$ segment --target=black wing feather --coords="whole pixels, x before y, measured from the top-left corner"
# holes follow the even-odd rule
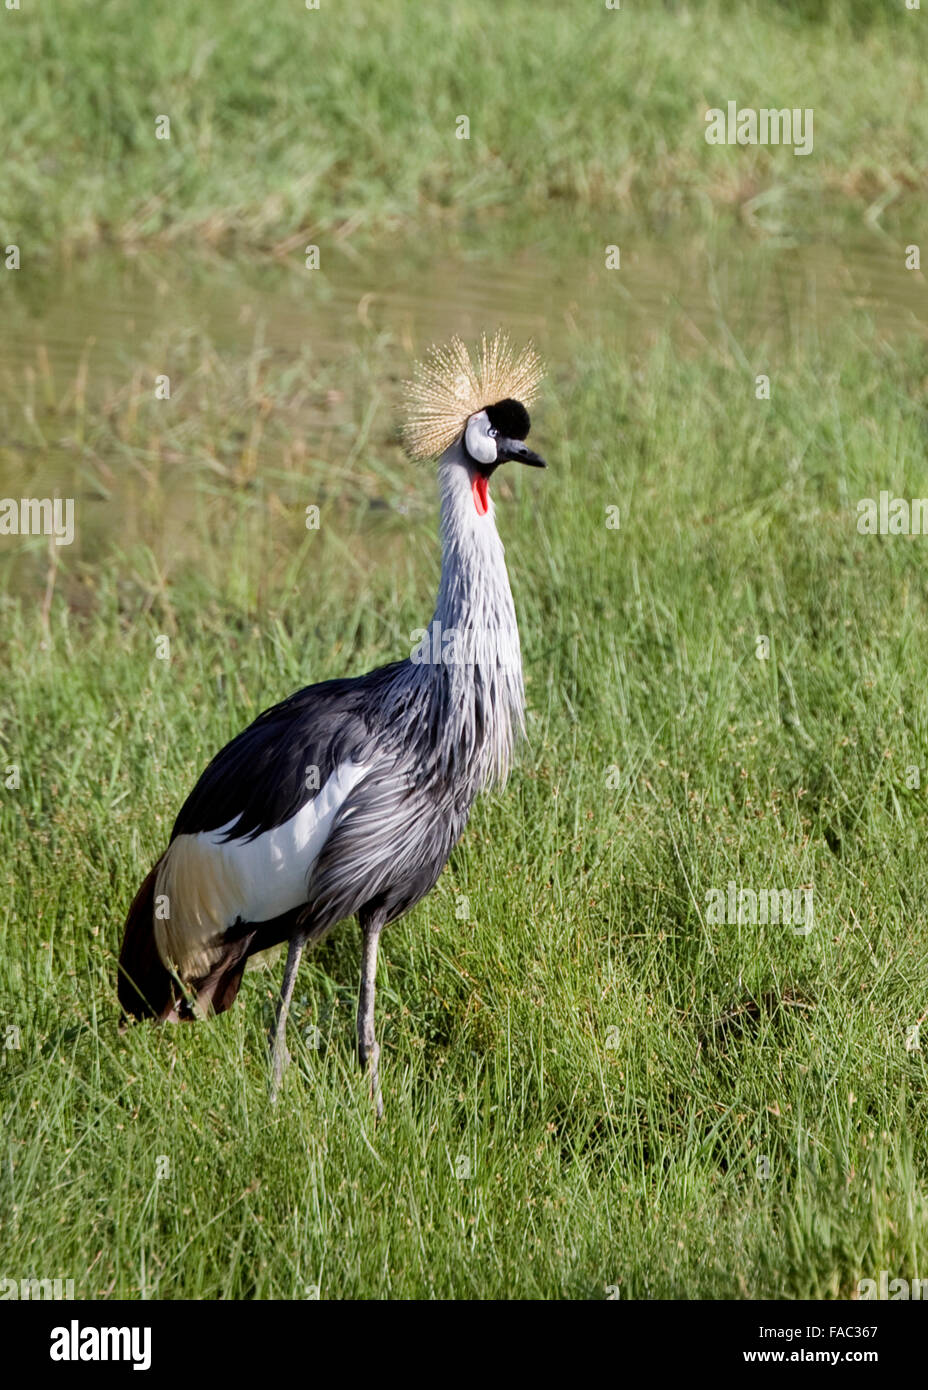
[[[379,694],[404,663],[394,663],[357,678],[333,680],[307,687],[267,710],[220,751],[207,766],[178,814],[171,837],[213,831],[238,817],[227,838],[253,838],[288,821],[310,799],[344,760],[365,761],[380,732],[378,725]],[[309,769],[318,769],[318,776],[308,780]]]

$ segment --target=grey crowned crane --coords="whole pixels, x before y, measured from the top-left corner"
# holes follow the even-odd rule
[[[428,894],[462,834],[478,792],[507,774],[516,737],[523,728],[523,681],[516,615],[488,486],[493,471],[507,461],[546,466],[524,443],[542,368],[531,346],[516,355],[503,334],[482,341],[474,361],[460,339],[432,350],[407,386],[406,444],[413,458],[437,458],[441,512],[442,572],[434,619],[410,657],[354,678],[331,680],[305,688],[262,714],[213,758],[179,812],[167,849],[144,880],[129,910],[120,957],[118,995],[125,1016],[182,1022],[225,1011],[235,999],[248,957],[288,940],[289,945],[272,1046],[272,1097],[287,1063],[286,1024],[301,952],[343,920],[357,914],[364,938],[356,1039],[362,1068],[368,1068],[378,1116],[382,1113],[374,1023],[375,976],[380,932]]]

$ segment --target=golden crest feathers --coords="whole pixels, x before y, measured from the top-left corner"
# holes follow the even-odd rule
[[[545,369],[531,342],[517,356],[509,339],[500,329],[490,338],[483,334],[475,361],[461,338],[455,337],[445,346],[432,346],[423,361],[415,365],[413,378],[403,386],[407,415],[403,431],[406,447],[412,458],[423,459],[438,457],[461,434],[470,415],[504,399],[514,398],[527,407],[534,401]]]

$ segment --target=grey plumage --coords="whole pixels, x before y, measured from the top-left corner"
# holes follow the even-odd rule
[[[305,921],[315,936],[374,901],[385,909],[387,923],[409,910],[433,885],[464,828],[477,792],[508,774],[515,736],[523,727],[523,682],[516,617],[500,539],[492,520],[476,516],[459,442],[444,454],[439,470],[442,511],[443,574],[433,620],[415,655],[391,668],[390,678],[358,712],[369,733],[353,754],[356,761],[373,762],[370,770],[346,799],[309,883],[312,907]],[[455,646],[464,659],[453,659]]]
[[[443,569],[433,618],[405,659],[358,677],[310,687],[264,713],[214,758],[180,811],[168,849],[132,904],[121,957],[120,999],[127,1013],[179,1019],[226,1008],[234,998],[247,957],[284,939],[291,941],[274,1045],[274,1093],[286,1058],[284,1030],[301,950],[345,918],[358,915],[365,939],[358,1027],[359,1054],[370,1063],[375,1095],[378,1050],[373,1035],[373,981],[380,930],[414,906],[430,890],[463,832],[477,793],[508,775],[516,740],[524,728],[523,677],[515,610],[487,481],[505,459],[542,464],[522,443],[529,419],[519,402],[506,400],[478,412],[438,461]],[[155,921],[152,903],[160,897],[170,911]]]

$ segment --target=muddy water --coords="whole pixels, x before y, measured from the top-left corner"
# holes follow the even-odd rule
[[[851,308],[868,312],[885,337],[928,332],[928,296],[924,275],[905,270],[903,244],[886,237],[861,237],[854,242],[781,247],[744,237],[719,245],[677,237],[667,242],[619,238],[619,269],[606,273],[604,244],[566,250],[556,235],[510,254],[457,246],[453,253],[397,244],[363,257],[329,250],[319,271],[304,270],[300,254],[281,265],[267,266],[184,255],[104,252],[69,269],[8,273],[0,289],[0,371],[15,369],[42,344],[57,375],[72,376],[91,339],[95,364],[117,366],[139,356],[142,346],[160,333],[198,331],[222,346],[248,348],[258,319],[264,321],[267,344],[292,351],[310,339],[320,351],[337,353],[355,340],[359,326],[388,330],[417,349],[424,340],[479,333],[488,323],[506,322],[514,333],[531,333],[548,354],[555,354],[566,325],[573,323],[606,342],[688,322],[714,340],[721,319],[750,342],[771,331],[787,331],[800,318],[823,329]]]
[[[146,465],[113,440],[86,444],[86,420],[73,418],[76,401],[88,417],[135,375],[149,386],[161,348],[197,337],[233,363],[247,361],[257,343],[278,362],[296,361],[308,347],[336,384],[355,372],[355,349],[378,339],[396,344],[392,358],[402,370],[426,343],[457,333],[472,338],[488,325],[505,324],[516,337],[531,336],[555,364],[583,338],[628,351],[669,329],[685,349],[753,358],[759,346],[812,333],[822,341],[846,329],[852,314],[862,315],[888,340],[928,336],[928,293],[923,275],[905,269],[903,243],[873,231],[831,244],[783,245],[741,229],[722,242],[676,235],[670,241],[619,236],[619,268],[605,270],[606,239],[580,238],[562,225],[535,226],[503,246],[481,234],[446,247],[428,241],[386,244],[380,253],[361,256],[348,244],[326,248],[320,270],[306,269],[301,249],[284,264],[265,265],[202,255],[104,252],[68,268],[0,272],[0,497],[105,495],[105,509],[82,508],[84,521],[61,566],[98,563],[112,545],[152,542],[156,557],[184,542],[182,521],[197,493],[179,477],[170,482],[174,526],[153,537],[140,497],[153,486]],[[47,543],[38,539],[0,537],[0,583],[17,590],[37,586],[47,565]],[[327,419],[308,411],[302,425],[325,436]],[[373,496],[371,526],[384,525],[373,513],[392,508]]]

